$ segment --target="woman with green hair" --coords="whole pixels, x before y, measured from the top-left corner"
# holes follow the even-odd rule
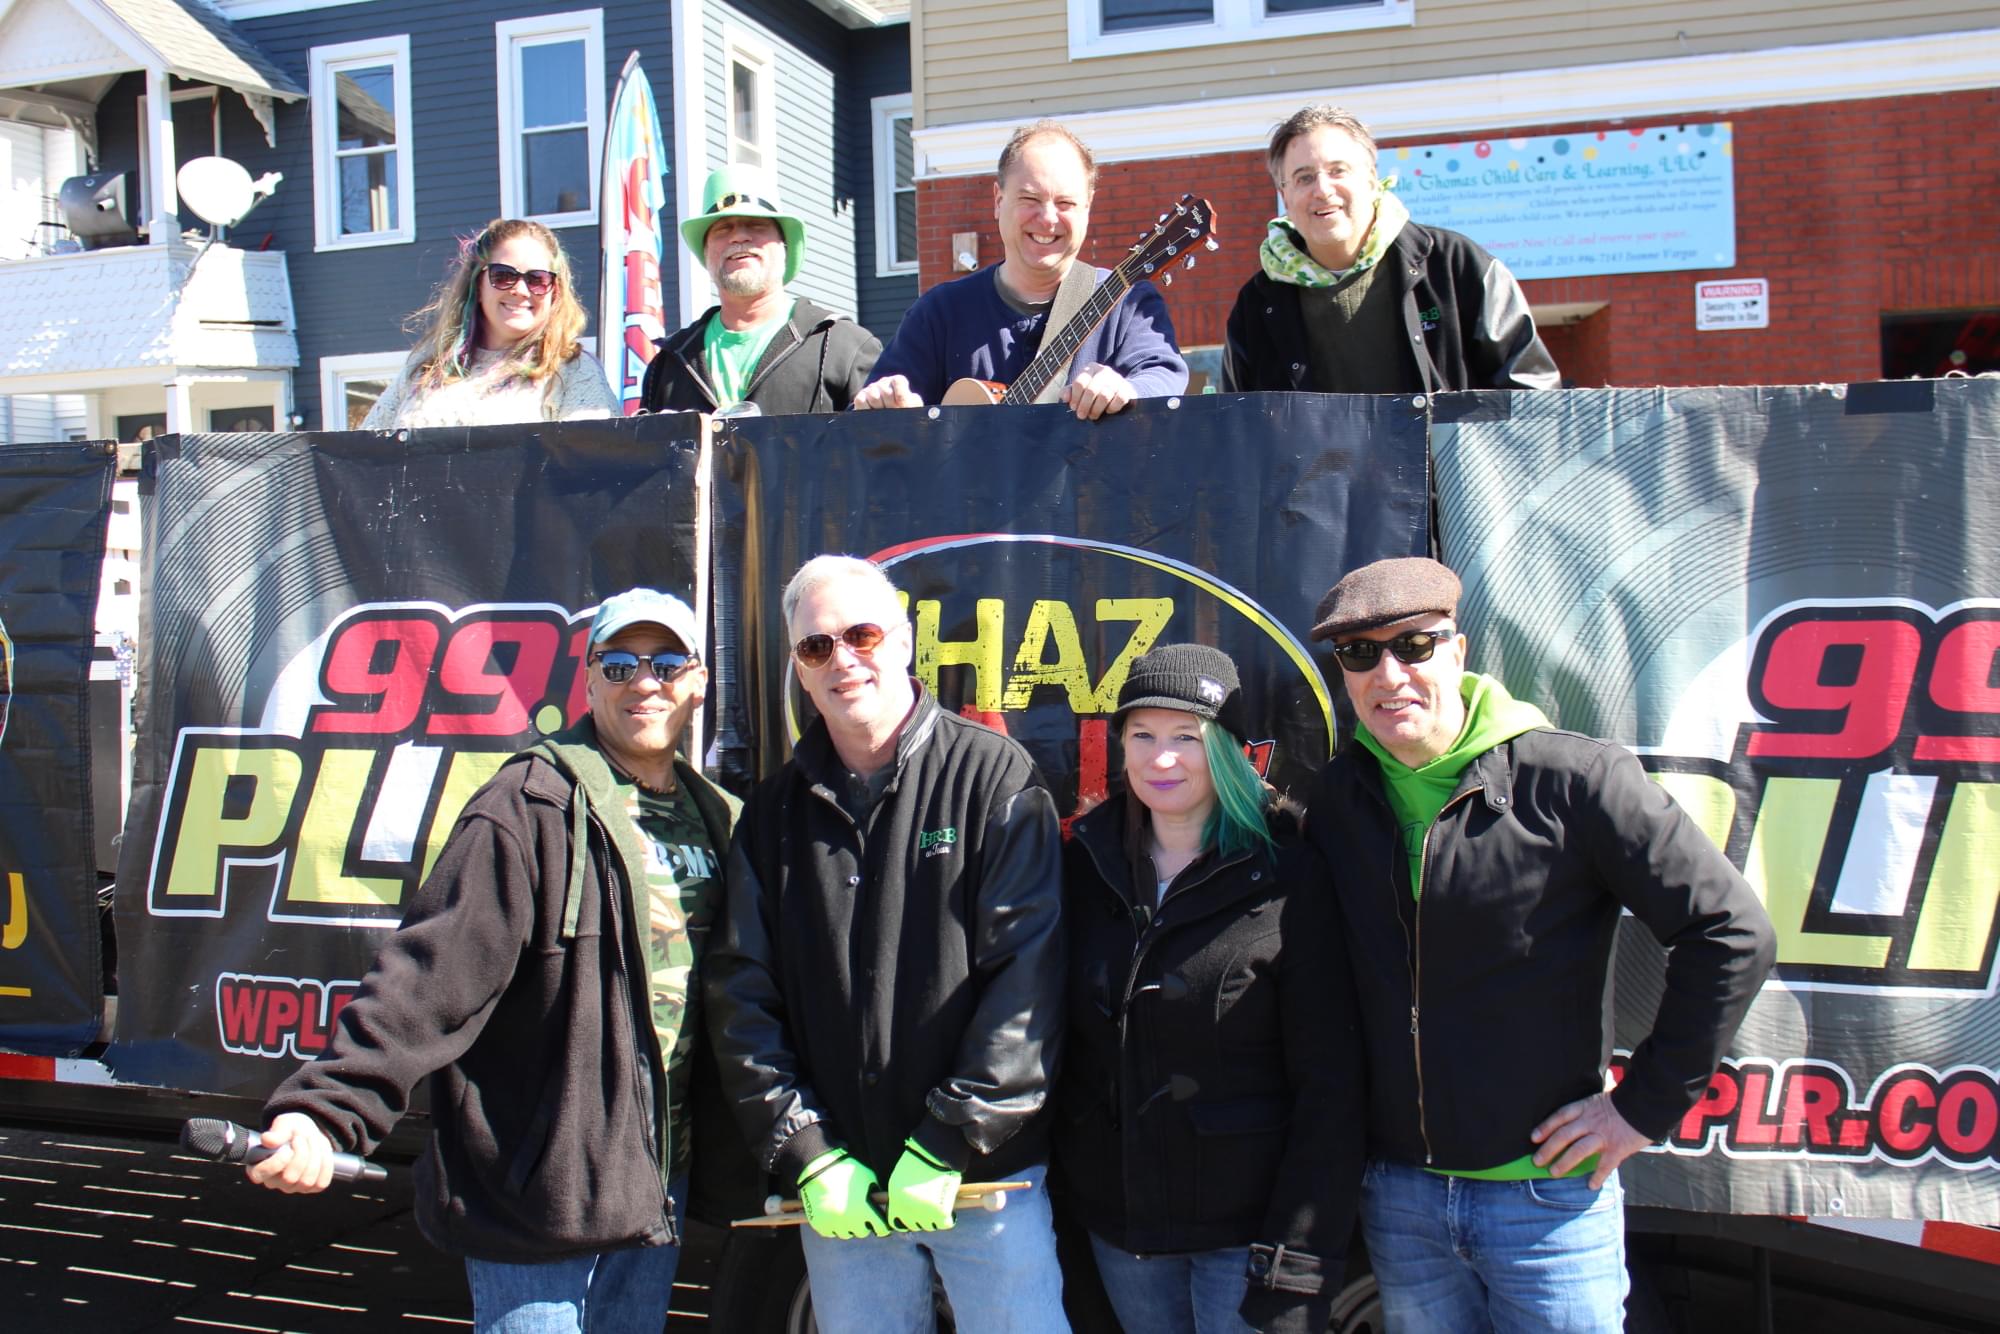
[[[1300,842],[1298,812],[1264,784],[1244,753],[1239,676],[1229,656],[1209,646],[1163,645],[1133,662],[1113,722],[1123,748],[1122,789],[1075,823],[1065,854],[1065,913],[1070,951],[1067,1036],[1056,1117],[1055,1161],[1072,1211],[1088,1229],[1103,1285],[1122,1326],[1133,1334],[1324,1330],[1342,1279],[1363,1161],[1362,1068],[1348,967],[1324,865]]]
[[[603,367],[579,342],[587,321],[568,259],[554,233],[540,222],[498,218],[463,243],[430,303],[409,317],[419,342],[404,367],[360,425],[365,429],[478,425],[609,417],[620,412]]]

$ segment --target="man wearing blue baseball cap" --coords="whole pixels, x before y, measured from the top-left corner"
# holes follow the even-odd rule
[[[692,1052],[700,1028],[697,948],[721,898],[720,860],[739,806],[675,753],[707,684],[695,614],[681,598],[639,587],[604,600],[593,620],[585,654],[587,716],[511,758],[468,802],[431,872],[340,1019],[324,1055],[294,1073],[266,1103],[264,1142],[278,1151],[247,1171],[252,1181],[288,1193],[319,1192],[331,1181],[332,1152],[372,1153],[407,1108],[414,1085],[428,1077],[434,1130],[415,1171],[417,1222],[434,1245],[465,1259],[477,1331],[580,1330],[657,1331],[665,1325],[687,1192]]]
[[[869,377],[882,348],[877,338],[853,321],[786,290],[800,270],[806,247],[805,223],[779,206],[775,189],[763,174],[741,165],[712,172],[706,183],[702,211],[681,222],[683,243],[702,261],[716,287],[720,302],[684,328],[659,340],[642,387],[642,402],[647,411],[717,411],[748,402],[764,415],[843,411]]]

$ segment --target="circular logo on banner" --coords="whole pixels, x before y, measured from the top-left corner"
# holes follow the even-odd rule
[[[947,709],[1004,731],[1025,746],[1041,768],[1065,813],[1080,812],[1104,797],[1116,774],[1116,748],[1109,722],[1132,661],[1156,645],[1197,641],[1224,649],[1236,663],[1243,688],[1244,740],[1254,766],[1277,788],[1299,793],[1331,753],[1335,729],[1332,696],[1308,649],[1281,619],[1242,590],[1191,564],[1139,548],[1065,535],[992,533],[938,536],[896,545],[871,554],[903,593],[913,632],[913,672]],[[789,735],[797,740],[805,699],[788,656],[784,697]]]

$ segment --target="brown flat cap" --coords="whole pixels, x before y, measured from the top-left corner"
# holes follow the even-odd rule
[[[1332,587],[1319,603],[1310,638],[1316,641],[1390,624],[1426,613],[1454,614],[1462,590],[1459,578],[1445,565],[1423,556],[1380,560],[1349,572]]]

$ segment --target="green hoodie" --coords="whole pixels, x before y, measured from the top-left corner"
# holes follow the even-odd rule
[[[1360,730],[1359,741],[1376,757],[1408,856],[1413,898],[1421,893],[1424,837],[1456,788],[1461,772],[1479,755],[1527,731],[1549,726],[1548,718],[1532,704],[1514,699],[1498,680],[1467,671],[1459,686],[1467,709],[1466,723],[1446,753],[1414,769],[1397,760],[1365,727]]]
[[[1466,723],[1450,748],[1442,755],[1414,769],[1397,760],[1363,727],[1359,740],[1376,758],[1408,855],[1413,898],[1421,894],[1425,837],[1455,790],[1463,770],[1481,754],[1529,730],[1550,726],[1548,718],[1534,705],[1514,699],[1498,680],[1466,671],[1460,684],[1467,711]],[[1535,1164],[1532,1153],[1488,1169],[1446,1171],[1431,1169],[1437,1174],[1487,1180],[1548,1179],[1553,1173]],[[1594,1169],[1598,1158],[1594,1155],[1568,1175],[1583,1175]]]

